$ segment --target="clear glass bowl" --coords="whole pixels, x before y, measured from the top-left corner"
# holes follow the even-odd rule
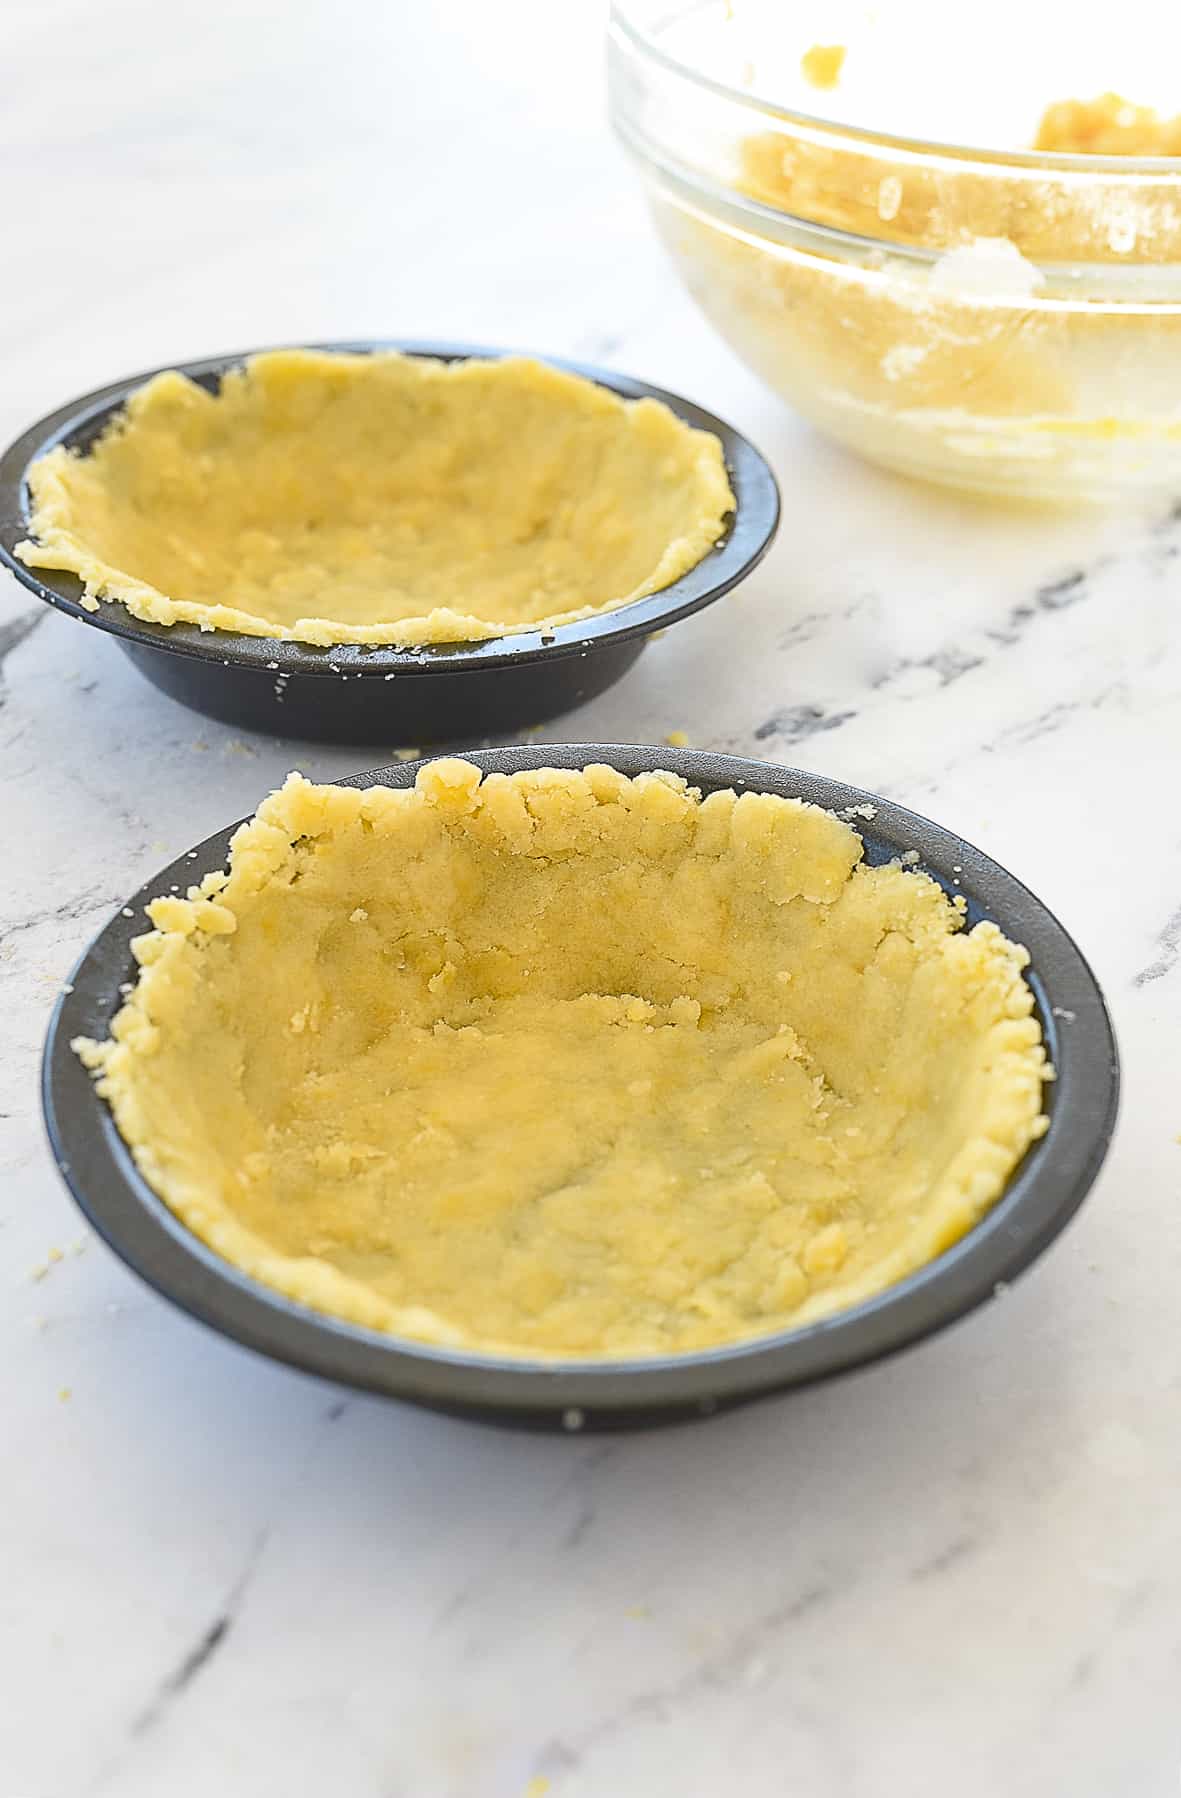
[[[964,488],[1058,500],[1107,500],[1136,492],[1181,489],[1181,160],[979,150],[866,129],[773,103],[734,78],[733,57],[716,49],[717,36],[734,17],[733,0],[616,0],[609,30],[609,92],[613,126],[641,169],[657,230],[701,309],[744,360],[815,425],[866,457],[908,474]],[[1060,76],[1043,96],[1046,102],[1068,97]]]

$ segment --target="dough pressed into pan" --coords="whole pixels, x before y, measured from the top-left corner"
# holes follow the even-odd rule
[[[690,427],[655,399],[628,401],[586,379],[525,358],[455,362],[399,355],[286,351],[262,353],[225,375],[216,394],[175,372],[162,373],[137,391],[88,455],[56,447],[31,466],[31,537],[17,552],[29,566],[69,570],[81,577],[91,610],[104,598],[121,602],[137,619],[307,642],[415,645],[484,639],[579,620],[663,589],[697,564],[722,535],[735,503],[718,438]]]
[[[149,1183],[200,1238],[251,1275],[304,1304],[382,1331],[504,1354],[596,1356],[674,1353],[782,1329],[856,1303],[939,1255],[991,1207],[1026,1148],[1043,1130],[1042,1087],[1049,1074],[1021,950],[987,922],[965,930],[961,910],[931,878],[896,863],[871,867],[850,824],[804,802],[752,792],[702,795],[668,772],[627,778],[607,766],[485,775],[461,759],[429,763],[409,791],[316,786],[293,774],[234,838],[229,869],[149,907],[153,930],[135,945],[141,973],[104,1043],[77,1043]]]

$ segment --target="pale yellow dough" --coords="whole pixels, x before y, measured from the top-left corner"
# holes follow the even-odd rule
[[[1081,154],[1181,157],[1181,116],[1162,118],[1156,109],[1132,102],[1110,90],[1091,101],[1067,100],[1049,105],[1042,118],[1034,145],[1037,150]]]
[[[91,610],[104,598],[120,601],[137,618],[326,645],[345,642],[405,645],[474,640],[577,620],[659,591],[697,564],[721,536],[734,503],[718,438],[688,426],[656,400],[625,401],[587,380],[523,358],[455,363],[399,356],[286,351],[260,354],[226,377],[215,396],[173,371],[147,382],[87,457],[56,448],[32,465],[30,538],[17,551],[29,566],[70,570],[82,577]]]
[[[837,87],[848,51],[844,45],[814,44],[801,57],[801,70],[808,83],[818,89],[833,89]]]
[[[77,1043],[147,1179],[191,1229],[230,1261],[300,1302],[382,1331],[511,1354],[640,1355],[678,1351],[779,1329],[859,1301],[941,1253],[994,1203],[1024,1149],[1043,1130],[1042,1083],[1049,1075],[1020,950],[987,923],[969,931],[936,883],[896,864],[869,868],[851,826],[805,803],[752,793],[700,795],[671,773],[627,779],[608,767],[486,776],[462,760],[437,760],[405,791],[314,786],[294,774],[234,839],[229,872],[149,907],[155,929],[135,946],[142,971],[105,1044]]]

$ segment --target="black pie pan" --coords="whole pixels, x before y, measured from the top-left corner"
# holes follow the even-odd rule
[[[853,816],[872,864],[916,850],[920,867],[966,901],[969,924],[988,918],[1031,952],[1028,975],[1041,1028],[1058,1077],[1046,1089],[1049,1131],[1030,1148],[998,1203],[959,1243],[910,1277],[854,1308],[799,1328],[730,1346],[663,1358],[549,1361],[505,1358],[433,1347],[330,1319],[252,1281],[191,1234],[144,1181],[70,1043],[77,1035],[105,1038],[124,983],[136,977],[129,941],[145,929],[144,902],[224,865],[232,829],[219,832],[154,877],[99,934],[71,976],[50,1023],[43,1067],[43,1100],[50,1141],[61,1172],[88,1221],[130,1267],[175,1304],[238,1343],[336,1383],[487,1421],[542,1429],[597,1430],[686,1420],[873,1362],[931,1335],[991,1299],[1040,1255],[1082,1202],[1107,1152],[1116,1116],[1119,1080],[1116,1045],[1102,995],[1077,946],[1049,910],[1009,873],[954,834],[890,802],[811,773],[711,753],[603,745],[547,746],[480,751],[470,758],[487,771],[608,762],[629,776],[657,767],[672,769],[705,791],[728,787],[796,796],[834,810],[871,805],[872,817]],[[357,775],[345,784],[407,786],[415,779],[416,764],[399,764]]]
[[[545,357],[550,364],[581,375],[626,398],[655,397],[690,424],[720,438],[736,502],[721,540],[695,567],[663,590],[616,610],[547,631],[533,629],[486,641],[408,649],[350,644],[321,648],[292,641],[138,621],[117,601],[101,601],[96,612],[82,607],[82,582],[70,572],[28,568],[14,552],[29,532],[30,498],[27,481],[29,464],[58,444],[85,454],[133,392],[160,370],[136,375],[77,399],[33,425],[0,457],[0,560],[27,589],[62,612],[112,634],[139,670],[158,688],[200,713],[247,730],[313,741],[391,745],[446,742],[523,731],[603,693],[633,665],[651,636],[722,597],[756,567],[774,538],[779,518],[779,492],[771,468],[748,440],[723,421],[687,400],[636,379],[580,363]],[[470,345],[368,341],[310,346],[328,352],[370,353],[387,349],[449,361],[497,358],[514,352]],[[249,351],[176,365],[190,378],[214,392],[224,374],[257,352]]]

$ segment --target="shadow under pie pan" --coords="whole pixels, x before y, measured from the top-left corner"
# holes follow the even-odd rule
[[[31,463],[57,445],[86,454],[132,393],[161,370],[139,374],[75,400],[30,427],[0,458],[0,562],[28,589],[60,611],[113,635],[141,673],[168,695],[201,713],[249,730],[314,741],[391,744],[466,739],[530,727],[599,695],[631,668],[652,635],[721,598],[757,566],[773,539],[780,519],[776,478],[760,453],[740,434],[703,408],[648,383],[591,366],[546,356],[544,363],[584,377],[626,399],[656,398],[687,424],[719,438],[736,504],[720,540],[696,566],[656,593],[618,608],[550,629],[534,628],[483,641],[404,648],[351,644],[322,647],[273,638],[139,621],[118,601],[101,601],[96,612],[82,606],[83,584],[72,572],[28,568],[14,552],[29,532],[30,502],[27,477]],[[368,341],[306,346],[330,353],[367,354],[387,350],[449,362],[498,359],[514,352],[469,345]],[[255,350],[173,365],[211,392]]]
[[[53,1152],[71,1192],[95,1229],[133,1270],[171,1301],[226,1336],[256,1351],[340,1384],[491,1422],[544,1429],[607,1429],[686,1420],[876,1361],[937,1331],[997,1294],[1042,1252],[1079,1206],[1101,1165],[1114,1127],[1119,1085],[1117,1050],[1102,994],[1072,939],[1045,906],[1009,873],[948,831],[884,800],[810,773],[711,753],[601,744],[487,750],[469,758],[485,772],[608,763],[629,777],[656,768],[669,769],[705,792],[728,788],[800,798],[831,810],[871,806],[873,815],[852,814],[871,865],[917,851],[917,866],[967,902],[967,923],[988,919],[1030,952],[1027,974],[1047,1051],[1058,1073],[1044,1093],[1050,1128],[1028,1151],[995,1206],[958,1243],[914,1274],[863,1303],[793,1330],[675,1356],[599,1360],[515,1358],[438,1347],[355,1326],[304,1307],[249,1278],[190,1233],[144,1180],[70,1043],[77,1035],[106,1038],[123,984],[136,976],[130,941],[145,929],[144,903],[175,884],[183,887],[225,864],[232,828],[216,834],[147,883],[97,937],[71,976],[50,1023],[43,1068],[43,1102]],[[399,764],[354,776],[343,785],[406,787],[414,783],[418,764]]]

